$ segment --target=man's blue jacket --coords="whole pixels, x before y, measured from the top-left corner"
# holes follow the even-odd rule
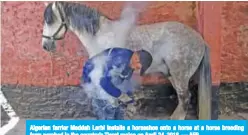
[[[109,94],[114,97],[118,98],[121,94],[121,90],[116,87],[117,85],[122,83],[124,80],[125,79],[130,79],[132,75],[133,71],[133,69],[129,67],[131,56],[132,58],[133,52],[131,50],[123,48],[109,48],[100,53],[88,60],[87,61],[84,66],[83,69],[83,73],[82,78],[84,83],[91,83],[91,79],[89,75],[92,70],[93,72],[95,66],[92,61],[98,57],[107,56],[108,56],[108,60],[105,62],[103,74],[100,80],[100,86]],[[115,71],[116,69],[117,68],[120,73],[119,75],[111,76],[109,73],[114,70]],[[114,83],[115,81],[114,85],[112,80],[115,80]],[[132,93],[126,93],[129,95]]]

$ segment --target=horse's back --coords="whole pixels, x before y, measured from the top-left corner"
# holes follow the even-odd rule
[[[130,39],[134,44],[138,45],[142,48],[149,50],[152,53],[154,60],[156,59],[165,61],[171,72],[182,72],[191,76],[197,69],[204,54],[205,46],[206,44],[201,35],[194,30],[188,26],[178,22],[164,22],[160,23],[157,23],[149,25],[142,25],[135,28],[131,33]]]
[[[128,43],[132,45],[139,45],[143,47],[148,46],[149,48],[153,48],[158,42],[173,42],[173,44],[168,44],[164,47],[171,46],[181,46],[185,45],[181,43],[183,43],[191,45],[198,44],[198,46],[204,46],[204,41],[199,33],[194,30],[190,27],[186,25],[179,22],[175,22],[172,21],[168,22],[162,22],[151,24],[141,25],[136,27],[131,31]]]
[[[201,57],[199,58],[200,60],[203,55],[206,43],[205,42],[199,33],[198,33],[194,30],[188,26],[177,22],[168,22],[163,24],[164,26],[163,28],[162,26],[163,32],[161,35],[160,39],[153,41],[153,52],[157,54],[162,54],[165,56],[162,56],[168,60],[179,59],[185,58],[183,59],[192,59],[196,60],[197,58],[195,57]],[[160,52],[161,50],[161,53],[157,53]]]

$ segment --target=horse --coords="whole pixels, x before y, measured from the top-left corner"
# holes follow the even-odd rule
[[[47,5],[44,14],[44,22],[42,40],[42,45],[45,50],[49,52],[56,50],[56,40],[62,40],[68,29],[75,33],[75,34],[80,40],[86,49],[89,55],[89,58],[106,49],[112,47],[123,47],[131,49],[138,48],[147,50],[152,55],[153,59],[152,64],[145,73],[147,75],[157,73],[163,74],[171,83],[177,94],[178,100],[178,105],[170,117],[170,119],[177,119],[181,120],[185,119],[191,95],[189,91],[189,81],[193,78],[198,83],[199,91],[204,91],[204,94],[208,94],[211,95],[211,71],[209,54],[210,50],[206,42],[199,33],[190,27],[182,23],[174,21],[162,22],[136,26],[127,26],[123,35],[121,31],[116,32],[116,25],[122,21],[120,20],[112,20],[110,19],[99,11],[82,4],[67,2],[54,2]],[[206,110],[199,110],[201,115],[211,107],[209,102],[212,100],[207,99],[203,99],[199,102],[205,102],[206,106]]]

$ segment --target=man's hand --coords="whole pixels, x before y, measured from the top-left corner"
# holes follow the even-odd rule
[[[135,101],[140,99],[144,99],[145,97],[144,91],[138,90],[140,91],[137,91],[133,93],[134,99]]]
[[[118,98],[121,102],[126,103],[132,101],[133,99],[126,94],[124,93],[122,93],[119,98],[118,96]]]

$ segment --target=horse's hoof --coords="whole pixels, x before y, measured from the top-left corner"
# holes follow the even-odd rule
[[[184,120],[186,116],[186,114],[176,113],[174,115],[173,113],[170,117],[170,120]]]
[[[177,120],[179,118],[175,116],[172,116],[168,119],[171,120]]]
[[[173,116],[168,119],[170,120],[185,120],[185,117],[181,116],[177,117],[173,117]]]

